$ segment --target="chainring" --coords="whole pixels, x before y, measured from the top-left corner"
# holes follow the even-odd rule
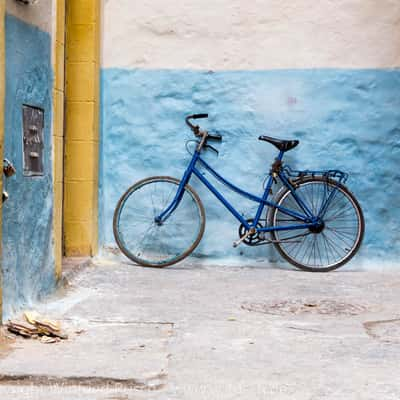
[[[262,242],[266,240],[265,239],[264,237],[260,237],[260,235],[257,231],[256,233],[249,235],[241,242],[249,246],[256,246]],[[247,234],[248,230],[243,224],[241,224],[238,231],[240,239],[241,238]],[[263,226],[259,221],[256,226],[256,228],[262,228]],[[248,218],[247,223],[251,225],[253,224],[253,219],[249,219]]]

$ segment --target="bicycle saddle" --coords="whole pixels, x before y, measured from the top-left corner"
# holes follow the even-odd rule
[[[261,135],[260,137],[259,135],[259,140],[266,141],[272,144],[281,151],[285,152],[290,150],[297,146],[300,142],[297,140],[283,140],[267,136]]]

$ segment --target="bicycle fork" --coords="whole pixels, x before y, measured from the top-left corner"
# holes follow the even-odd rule
[[[171,215],[175,211],[179,204],[182,199],[185,189],[186,184],[188,183],[192,175],[194,166],[197,161],[199,155],[198,151],[196,151],[180,182],[176,193],[173,200],[163,212],[159,215],[155,217],[155,223],[158,225],[162,225]]]

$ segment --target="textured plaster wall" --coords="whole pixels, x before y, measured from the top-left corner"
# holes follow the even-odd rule
[[[146,176],[162,174],[180,177],[189,158],[185,150],[185,140],[192,138],[184,123],[184,115],[197,112],[208,112],[211,117],[206,126],[224,132],[219,159],[211,154],[207,156],[216,169],[235,183],[261,194],[263,181],[275,152],[271,145],[257,141],[258,134],[264,133],[283,138],[299,138],[302,144],[287,155],[287,162],[295,168],[341,168],[351,174],[348,184],[360,200],[366,216],[366,234],[364,246],[354,263],[380,259],[396,261],[400,255],[397,204],[399,200],[400,176],[397,165],[400,153],[400,93],[399,30],[400,4],[394,1],[322,1],[312,5],[304,1],[270,1],[262,2],[224,1],[207,4],[183,0],[181,7],[170,8],[160,1],[142,2],[133,6],[129,1],[104,1],[102,96],[102,165],[100,177],[100,241],[103,246],[115,246],[112,234],[112,214],[118,198],[129,185]],[[237,237],[237,222],[193,180],[205,204],[207,216],[206,233],[196,253],[213,262],[250,263],[256,260],[277,260],[275,252],[269,247],[232,249],[232,243]],[[232,195],[230,199],[250,217],[255,206]]]
[[[400,65],[400,39],[399,30],[400,2],[396,0],[321,0],[317,1],[303,0],[202,0],[182,0],[178,3],[162,0],[146,0],[134,2],[130,0],[103,0],[103,67],[139,68],[171,68],[239,70],[282,68],[308,68],[335,67],[339,68],[392,67]]]
[[[6,83],[5,140],[4,155],[13,162],[17,169],[17,174],[4,182],[11,198],[3,205],[3,258],[2,263],[3,273],[4,319],[20,307],[29,304],[54,286],[54,263],[52,247],[52,190],[51,137],[51,101],[52,79],[51,56],[51,39],[48,33],[11,15],[6,15]],[[28,104],[43,108],[45,113],[44,148],[44,165],[45,175],[41,177],[23,177],[22,128],[22,104]]]

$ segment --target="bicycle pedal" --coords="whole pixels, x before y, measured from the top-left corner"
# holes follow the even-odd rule
[[[235,248],[240,244],[249,236],[255,233],[256,232],[255,228],[250,228],[246,233],[246,234],[242,236],[239,240],[233,242],[233,247]]]

